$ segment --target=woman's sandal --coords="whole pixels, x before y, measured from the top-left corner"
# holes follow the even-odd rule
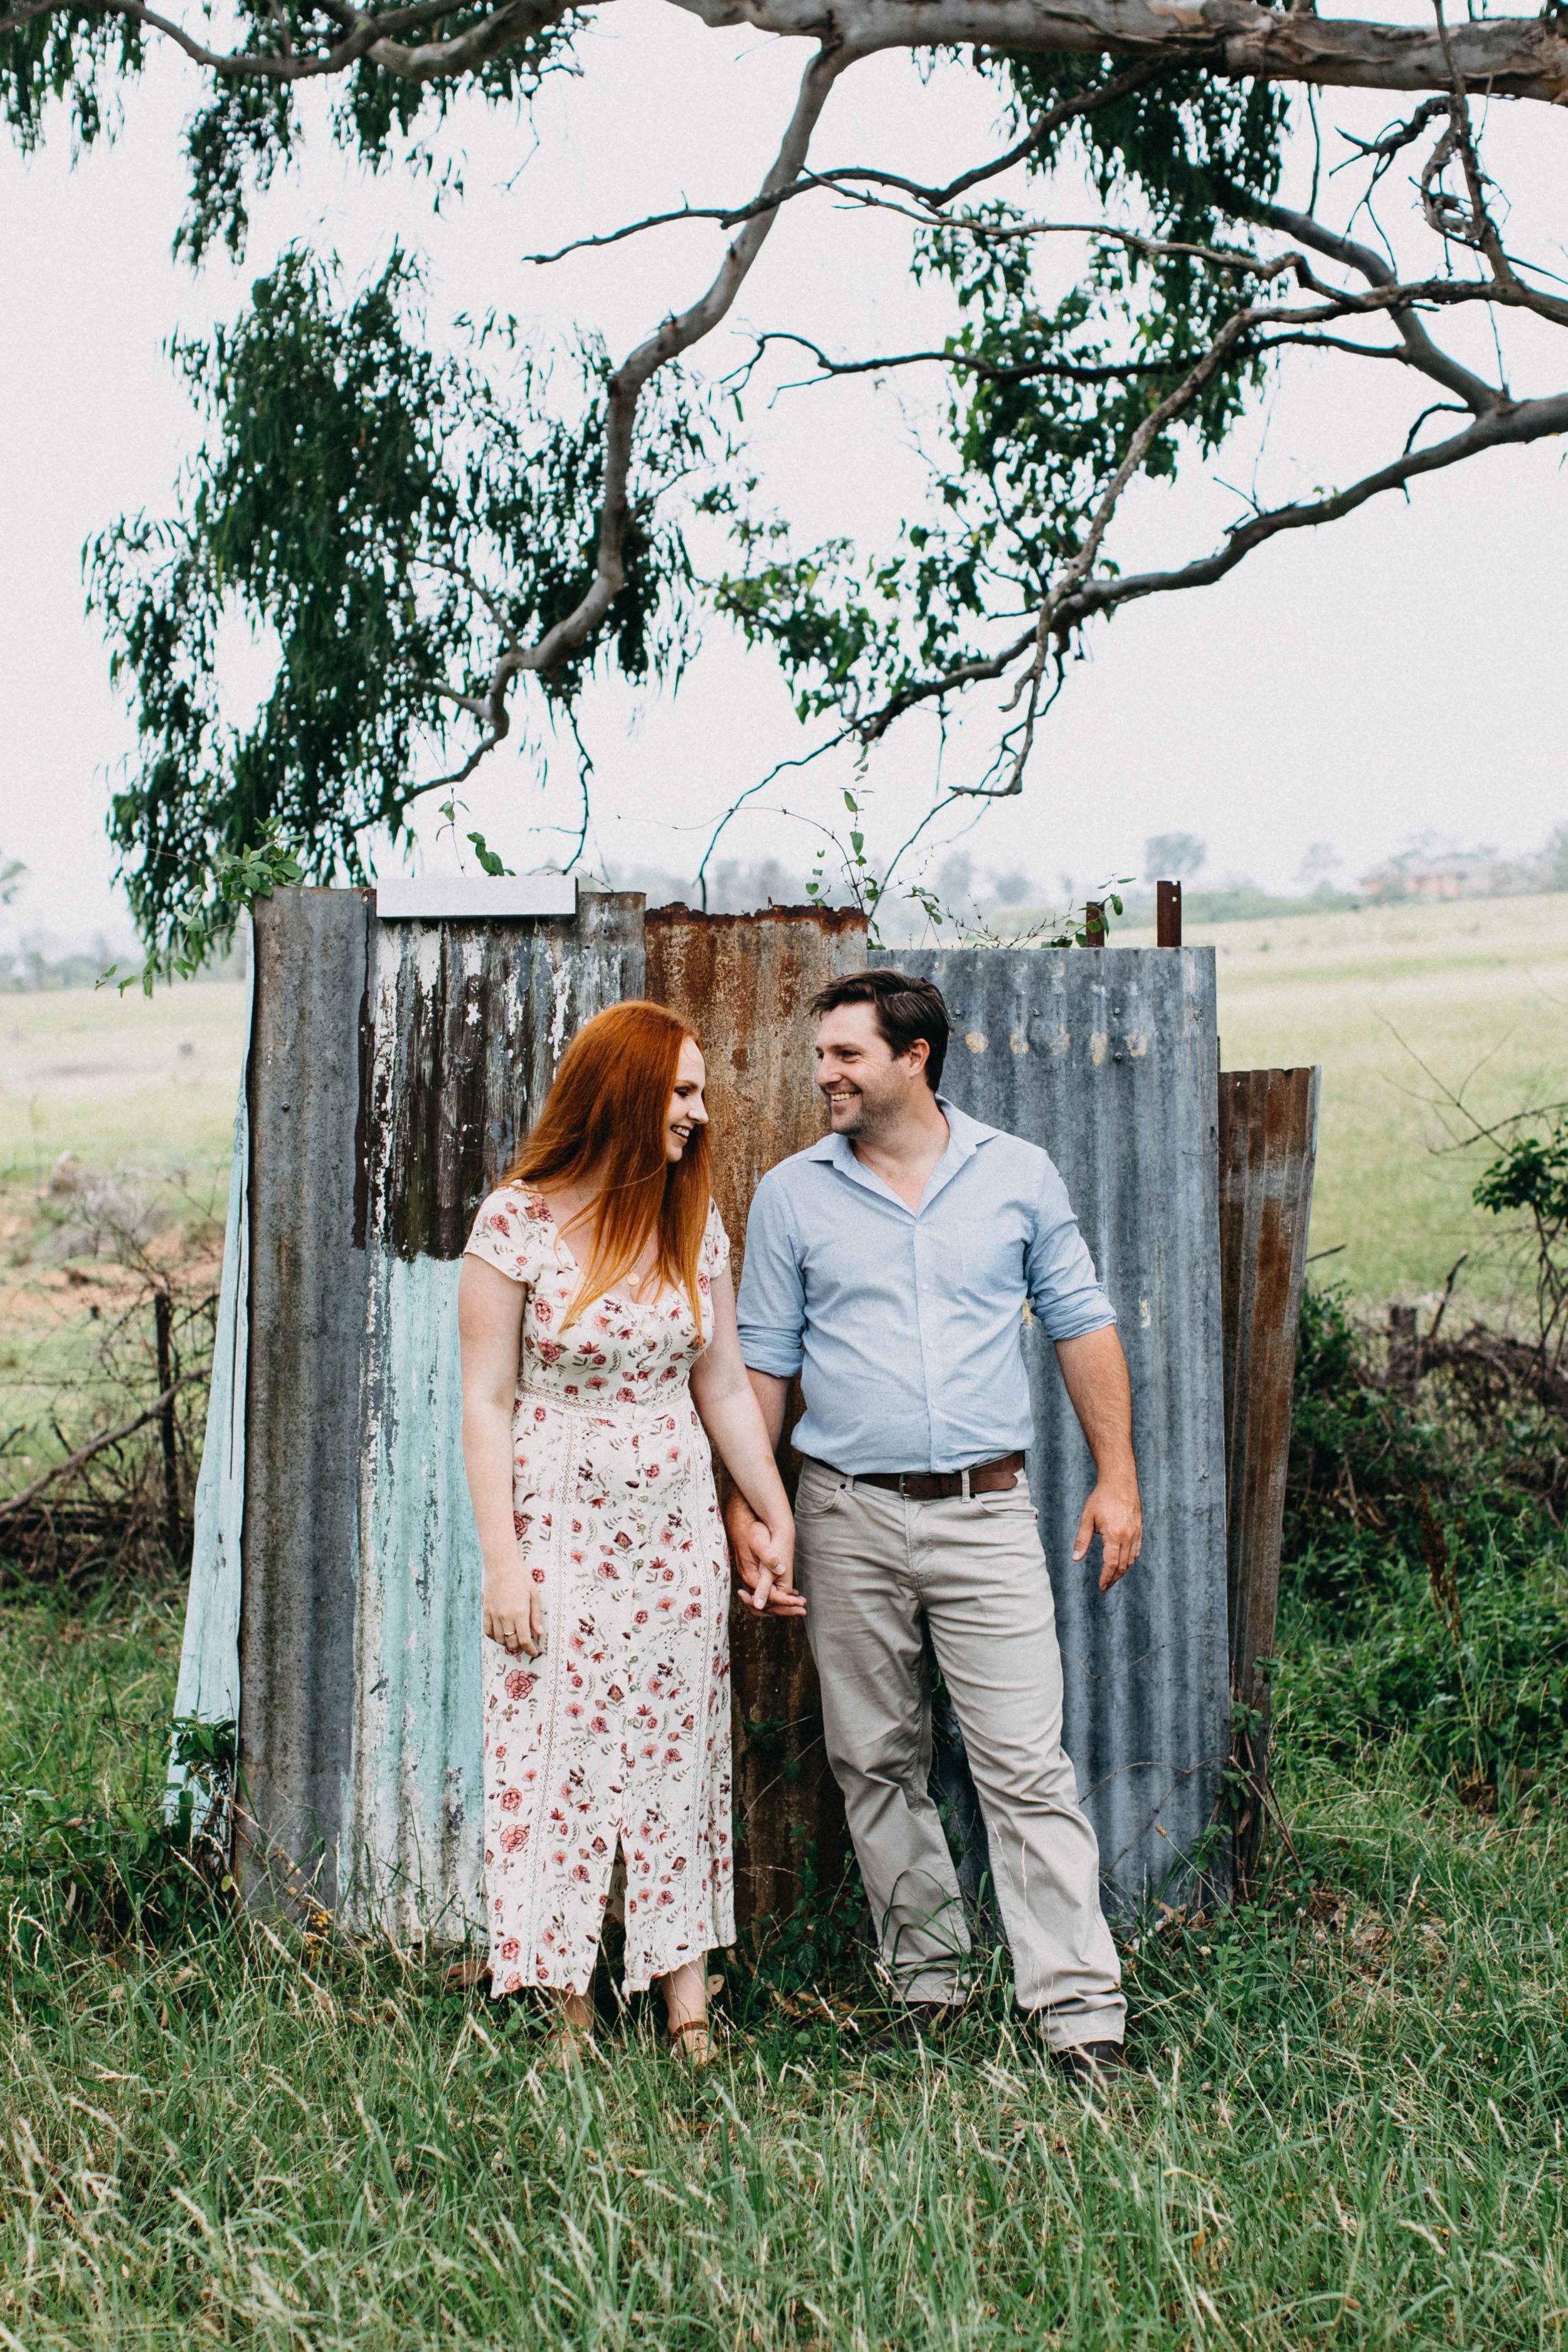
[[[713,2061],[716,2053],[709,2023],[706,2019],[691,2019],[668,2028],[672,2053],[693,2070],[706,2066]]]

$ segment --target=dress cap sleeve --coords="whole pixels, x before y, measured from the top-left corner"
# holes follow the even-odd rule
[[[531,1286],[539,1280],[543,1261],[539,1217],[531,1197],[515,1187],[503,1187],[492,1192],[480,1206],[464,1252],[483,1260],[514,1281]]]
[[[710,1278],[729,1265],[731,1254],[728,1234],[716,1202],[710,1202],[700,1255],[700,1269]]]

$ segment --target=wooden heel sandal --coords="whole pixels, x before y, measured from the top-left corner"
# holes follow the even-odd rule
[[[667,2029],[672,2053],[693,2070],[712,2063],[715,2053],[709,2023],[706,2019],[691,2019]]]

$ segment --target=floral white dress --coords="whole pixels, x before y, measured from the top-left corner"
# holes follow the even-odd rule
[[[729,1244],[717,1208],[710,1209],[698,1285],[705,1328],[699,1332],[685,1294],[668,1291],[647,1305],[608,1293],[568,1326],[564,1322],[581,1270],[540,1196],[517,1186],[499,1189],[481,1206],[466,1249],[527,1287],[513,1425],[515,1530],[543,1601],[544,1650],[531,1661],[483,1640],[486,1889],[493,1995],[534,1986],[587,1990],[619,1846],[625,1865],[625,1989],[630,1992],[733,1937],[728,1559],[708,1445],[689,1392],[689,1370],[710,1337],[710,1281],[728,1261]]]

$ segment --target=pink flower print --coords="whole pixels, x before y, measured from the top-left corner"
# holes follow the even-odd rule
[[[535,1677],[524,1671],[518,1670],[508,1675],[505,1685],[506,1696],[511,1701],[517,1702],[526,1699],[531,1693],[534,1686]]]
[[[515,1963],[521,1956],[521,1942],[513,1936],[503,1940],[500,1946],[499,1956],[505,1963]]]
[[[543,1423],[548,1417],[547,1409],[542,1405],[538,1405],[534,1408],[533,1418],[535,1424]]]
[[[547,1324],[553,1320],[553,1310],[547,1299],[535,1290],[532,1298],[533,1314],[539,1321]]]
[[[526,1843],[528,1836],[528,1827],[522,1824],[510,1824],[502,1833],[500,1842],[503,1852],[510,1853],[518,1851]]]
[[[602,1736],[607,1734],[609,1727],[606,1718],[600,1714],[591,1719],[589,1729],[596,1735]]]
[[[619,1703],[623,1700],[626,1695],[624,1690],[618,1683],[612,1683],[609,1686],[608,1696],[613,1702]]]

